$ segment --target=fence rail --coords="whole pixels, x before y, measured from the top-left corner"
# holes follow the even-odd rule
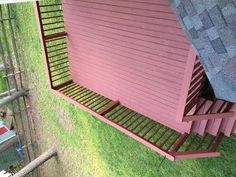
[[[13,12],[14,4],[7,4],[3,5],[0,5],[0,48],[1,70],[2,77],[3,83],[6,87],[1,94],[0,106],[2,110],[6,109],[11,111],[11,113],[6,112],[7,116],[13,116],[13,123],[11,124],[15,131],[17,136],[17,141],[23,149],[25,157],[23,160],[17,163],[19,166],[23,166],[30,162],[34,157],[35,152],[33,149],[35,131],[29,104],[29,99],[27,96],[27,87],[24,81],[25,81],[24,74],[22,66],[23,65],[20,54],[22,49],[20,45],[18,45],[19,41],[19,34],[15,28],[16,24],[15,18]],[[10,140],[8,146],[12,143],[16,143],[15,139]]]

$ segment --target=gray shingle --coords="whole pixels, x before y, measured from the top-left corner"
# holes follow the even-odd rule
[[[228,46],[227,45],[226,49],[228,53],[229,57],[234,58],[232,57],[236,56],[236,44]]]
[[[188,15],[193,16],[197,14],[197,12],[195,8],[190,0],[182,0],[184,6],[188,14]]]
[[[191,36],[192,39],[197,39],[198,38],[198,34],[195,28],[194,27],[190,29],[189,32]]]
[[[216,39],[211,41],[211,43],[216,53],[220,54],[225,53],[227,52],[224,45],[221,40],[222,39],[218,38]]]
[[[208,10],[212,8],[217,5],[217,1],[215,0],[204,0],[203,3],[205,8]],[[195,0],[197,1],[199,0]]]
[[[211,45],[209,38],[206,33],[198,33],[199,38],[193,40],[193,42],[192,42],[198,50],[201,50],[206,48],[206,46],[210,46],[212,50],[209,49],[210,52],[214,51],[214,50]]]
[[[203,24],[205,29],[208,29],[212,27],[213,25],[213,24],[207,11],[208,10],[204,10],[199,16]]]
[[[229,58],[227,54],[218,54],[214,53],[209,55],[209,59],[210,59],[214,67],[222,67],[228,62]]]
[[[236,68],[235,70],[236,66],[236,55],[235,58],[234,58],[225,65],[227,66],[225,66],[223,71],[226,76],[227,74],[227,78],[231,79],[230,80],[230,83],[233,87],[234,85],[235,91],[236,89]],[[236,92],[235,93],[236,95]]]
[[[183,21],[185,26],[187,30],[191,30],[189,29],[193,28],[193,24],[191,20],[190,21],[190,17],[186,16],[187,17],[183,18]]]
[[[233,23],[228,24],[228,26],[232,31],[232,33],[236,39],[236,22],[235,22]]]
[[[228,24],[236,22],[236,14],[228,16],[225,16],[225,19]]]
[[[196,0],[198,1],[194,0],[191,0],[192,3],[196,10],[198,14],[202,13],[205,9],[204,0]]]
[[[236,0],[180,0],[183,4],[187,13],[187,16],[184,15],[185,20],[183,22],[185,30],[190,38],[191,42],[194,47],[199,58],[204,67],[208,77],[213,87],[216,94],[219,98],[224,99],[231,101],[234,100],[236,103],[236,34]],[[191,11],[191,5],[193,5],[197,13],[196,15],[192,16]]]
[[[207,68],[213,68],[214,67],[212,61],[208,58],[210,57],[206,57],[204,60],[205,63]]]
[[[214,92],[217,98],[221,98],[225,100],[230,100],[228,101],[236,102],[236,94],[235,90],[236,90],[235,84],[236,82],[232,82],[232,80],[230,81],[228,77],[221,71],[214,75],[211,80],[211,83],[214,89]]]
[[[224,8],[227,4],[232,2],[235,0],[216,0],[218,5],[220,8]]]
[[[215,53],[215,51],[212,45],[210,40],[209,39],[208,37],[204,42],[203,46],[204,44],[204,49],[207,55],[206,56],[207,58],[210,53],[211,55],[211,53]]]
[[[191,19],[193,23],[196,30],[198,30],[202,28],[203,26],[202,22],[198,15],[194,15],[196,16],[191,17]]]
[[[174,0],[177,7],[180,3],[181,1],[181,0]]]
[[[211,80],[215,75],[216,74],[223,68],[219,67],[216,67],[214,68],[210,68],[208,73],[206,73],[208,77],[209,80]]]
[[[226,24],[225,19],[224,19],[222,14],[221,11],[217,5],[215,6],[209,10],[209,14],[211,18],[214,25],[217,26],[225,26]]]
[[[204,46],[202,44],[204,43],[200,40],[202,39],[197,38],[199,39],[193,39],[192,43],[193,43],[196,49],[199,50],[204,49]]]
[[[183,5],[183,3],[180,3],[177,8],[179,13],[180,17],[183,18],[187,16],[187,13]]]
[[[235,38],[233,33],[231,29],[228,27],[222,27],[224,28],[220,28],[217,30],[222,41],[225,46],[229,46],[235,44],[236,44],[236,38]]]
[[[236,8],[233,3],[228,3],[223,9],[222,7],[222,12],[225,17],[230,16],[236,14]]]
[[[201,40],[199,44],[197,45],[202,46],[199,50],[199,52],[202,57],[202,59],[203,59],[207,58],[210,54],[215,53],[215,51],[212,45],[210,40],[207,38],[205,40]]]
[[[216,29],[216,28],[213,27],[211,28],[206,31],[208,36],[210,39],[210,40],[214,40],[220,37],[219,36],[219,35]]]

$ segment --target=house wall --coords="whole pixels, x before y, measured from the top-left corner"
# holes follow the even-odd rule
[[[150,1],[140,0],[134,1],[112,0],[63,0],[63,7],[66,33],[68,33],[68,46],[70,69],[71,74],[74,81],[113,100],[119,100],[123,105],[147,116],[181,132],[190,130],[191,123],[178,123],[175,121],[179,102],[182,99],[180,95],[183,84],[183,80],[186,70],[190,44],[188,42],[174,14],[167,1],[160,0]]]

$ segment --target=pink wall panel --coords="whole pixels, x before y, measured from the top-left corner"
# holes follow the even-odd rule
[[[189,44],[176,18],[168,4],[167,0],[144,1],[144,0],[129,1],[117,0],[63,0],[63,7],[66,31],[68,34],[68,45],[70,69],[74,81],[113,100],[119,100],[123,105],[135,110],[140,113],[160,122],[181,132],[188,132],[191,127],[191,123],[178,123],[175,121],[179,106],[181,94],[183,93],[184,79],[189,57]]]

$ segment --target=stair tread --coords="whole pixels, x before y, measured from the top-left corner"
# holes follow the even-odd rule
[[[206,132],[214,136],[215,136],[220,132],[224,133],[226,136],[230,136],[231,133],[234,127],[234,126],[236,119],[236,114],[234,117],[230,118],[228,118],[228,117],[224,119],[224,117],[216,119],[206,120],[197,120],[193,121],[192,131],[193,131],[202,136],[203,136],[205,132]],[[203,98],[201,98],[199,102],[199,105],[205,101],[206,101],[201,108],[194,113],[194,115],[205,114],[212,114],[216,113],[225,112],[225,109],[228,104],[229,103],[222,100],[219,100],[217,99],[213,101],[211,100],[207,100]],[[236,107],[235,105],[229,110],[236,112]]]
[[[225,136],[230,136],[235,126],[236,122],[236,114],[235,113],[234,117],[225,119],[222,120],[219,130],[221,130],[219,131],[225,134]],[[232,111],[236,112],[236,106],[235,103],[231,109],[231,111]]]
[[[205,131],[212,135],[216,136],[219,130],[219,129],[222,119],[215,119],[211,120],[208,120],[207,124],[206,129]],[[225,102],[221,100],[217,100],[212,108],[210,113],[215,113],[220,112],[218,111],[222,108],[221,107],[224,103]]]
[[[207,122],[209,121],[205,120],[200,120],[198,121],[194,121],[193,126],[193,131],[197,133],[202,136],[203,136],[207,125]],[[196,114],[202,114],[207,111],[213,102],[209,100],[207,100],[205,104],[200,108]],[[205,100],[203,99],[201,99],[200,102],[200,104]]]

